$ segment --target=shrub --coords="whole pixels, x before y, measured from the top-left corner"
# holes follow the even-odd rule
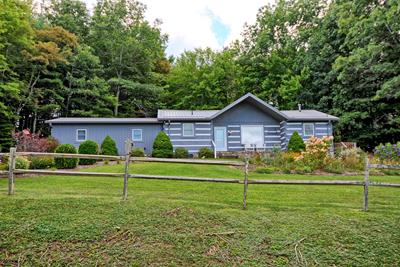
[[[14,133],[13,136],[14,139],[16,144],[17,151],[40,152],[54,152],[55,147],[59,146],[58,145],[58,141],[56,139],[52,138],[45,138],[43,137],[39,134],[33,134],[28,131],[30,130],[22,130],[24,131]]]
[[[144,157],[145,155],[143,148],[135,148],[131,151],[130,155],[133,157]]]
[[[31,157],[30,161],[30,165],[29,168],[32,169],[48,169],[54,167],[55,163],[54,164],[54,159],[51,157]]]
[[[206,147],[202,147],[199,151],[198,153],[198,157],[201,158],[212,158],[214,157],[214,153],[210,148]]]
[[[332,137],[323,137],[322,139],[312,136],[307,140],[306,145],[306,150],[302,152],[301,156],[296,160],[300,160],[304,161],[304,164],[310,166],[313,170],[318,169],[322,169],[324,166],[324,162],[325,160],[328,156],[328,151],[331,145],[331,143]]]
[[[29,167],[29,160],[27,158],[23,157],[16,157],[15,162],[15,169],[28,169]]]
[[[169,137],[168,137],[166,133],[161,131],[157,136],[153,144],[153,150],[152,155],[153,157],[162,158],[172,158],[173,156],[173,147]]]
[[[276,168],[272,167],[259,167],[261,168],[257,168],[255,171],[256,173],[265,174],[271,174],[277,171]]]
[[[99,152],[98,144],[95,142],[91,140],[86,140],[80,144],[78,151],[78,154],[98,154]],[[80,158],[79,160],[79,164],[82,165],[90,165],[96,163],[97,160],[95,159],[86,159]]]
[[[341,160],[345,168],[351,170],[363,170],[364,168],[364,162],[366,155],[360,148],[351,148],[353,149],[349,149],[343,150],[341,151],[338,156]]]
[[[335,173],[340,174],[344,172],[344,168],[343,163],[340,159],[332,158],[327,158],[325,163],[324,170],[331,173]]]
[[[394,162],[396,163],[400,161],[400,142],[397,142],[397,144],[386,143],[385,145],[381,144],[374,149],[374,153],[378,158],[381,163],[390,163]]]
[[[61,169],[72,169],[76,167],[78,163],[78,159],[76,158],[55,158],[54,160],[56,168]],[[61,144],[63,145],[59,145],[55,150],[55,153],[65,153],[76,154],[77,152],[76,148],[73,145],[69,144]]]
[[[118,155],[118,150],[115,142],[108,134],[103,141],[101,145],[101,153],[104,155],[114,155],[114,156]]]
[[[175,153],[174,154],[175,158],[187,158],[189,157],[189,153],[187,149],[180,147],[175,149]]]
[[[292,135],[289,141],[288,146],[288,151],[299,152],[304,151],[305,149],[305,144],[303,140],[297,131],[295,131]]]

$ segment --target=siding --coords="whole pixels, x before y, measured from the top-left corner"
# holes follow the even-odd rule
[[[78,148],[81,142],[76,141],[76,129],[87,129],[87,140],[92,140],[100,145],[106,136],[109,135],[115,140],[119,154],[124,154],[124,144],[125,140],[133,138],[131,136],[132,129],[142,129],[142,141],[133,142],[135,147],[139,147],[144,149],[146,154],[151,154],[154,140],[156,136],[161,129],[161,124],[85,124],[53,124],[51,133],[53,137],[63,144],[72,144]]]
[[[205,122],[188,122],[171,122],[170,123],[166,122],[163,125],[163,130],[170,138],[174,148],[174,150],[179,147],[185,148],[191,153],[196,153],[203,147],[207,147],[213,149],[212,145],[211,140],[213,140],[212,127],[213,129],[211,121]],[[194,123],[194,136],[183,136],[182,123]]]
[[[284,132],[282,135],[283,140],[285,140],[284,147],[286,149],[291,136],[296,130],[305,142],[306,141],[308,140],[310,136],[304,136],[303,129],[303,127],[304,123],[312,123],[314,126],[314,136],[320,138],[324,137],[325,136],[332,136],[333,132],[332,131],[332,124],[331,122],[284,122],[285,125],[283,130]]]
[[[241,151],[245,148],[241,143],[241,125],[262,125],[264,132],[264,143],[267,148],[270,149],[281,145],[280,136],[280,128],[279,121],[276,120],[268,114],[258,108],[247,102],[243,102],[222,114],[213,120],[213,126],[223,126],[227,127],[227,141],[228,151]]]

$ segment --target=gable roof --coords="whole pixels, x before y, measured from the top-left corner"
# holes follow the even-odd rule
[[[289,121],[313,121],[320,120],[326,121],[328,120],[333,121],[337,121],[340,119],[339,118],[316,110],[300,110],[302,111],[296,110],[282,110],[284,111],[280,111],[287,116]]]
[[[259,107],[260,109],[269,113],[274,117],[278,119],[288,119],[285,114],[282,113],[277,109],[267,103],[254,95],[250,93],[246,94],[227,106],[215,114],[210,117],[210,119],[213,119],[224,113],[242,102],[246,100]]]

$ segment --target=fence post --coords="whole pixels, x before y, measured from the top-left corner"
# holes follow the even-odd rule
[[[132,146],[132,141],[128,139],[128,140],[125,141],[125,161],[124,178],[124,182],[123,195],[123,199],[125,200],[127,199],[128,191],[128,186],[129,170],[130,154]]]
[[[369,161],[368,156],[366,156],[365,163],[365,169],[364,186],[364,211],[368,211],[368,195],[369,177]]]
[[[14,147],[10,148],[9,164],[8,183],[8,195],[13,195],[14,193],[14,187],[15,183],[14,178],[15,160],[16,154],[15,156],[16,150],[16,149],[17,148]]]
[[[247,205],[247,198],[248,180],[248,171],[249,159],[247,153],[245,156],[244,177],[244,186],[243,203],[243,209],[246,209]]]

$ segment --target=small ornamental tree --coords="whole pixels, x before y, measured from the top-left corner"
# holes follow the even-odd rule
[[[297,152],[299,152],[304,151],[305,147],[305,144],[303,140],[297,131],[295,131],[292,135],[289,141],[288,146],[288,151]]]
[[[80,144],[78,151],[78,154],[98,154],[99,152],[98,144],[95,142],[91,140],[86,140]],[[79,164],[82,165],[90,165],[96,163],[96,159],[86,159],[80,158],[79,160]]]
[[[166,133],[161,131],[157,136],[153,144],[153,150],[152,155],[153,157],[162,158],[172,158],[173,156],[173,147],[169,137],[168,137]]]
[[[55,158],[54,160],[56,168],[61,169],[72,169],[77,167],[78,162],[78,158]],[[63,153],[76,154],[77,152],[76,148],[73,145],[69,144],[61,144],[63,145],[59,145],[55,150],[55,153]]]
[[[101,154],[106,155],[110,155],[117,156],[118,154],[118,150],[115,142],[108,134],[103,141],[101,145]]]

